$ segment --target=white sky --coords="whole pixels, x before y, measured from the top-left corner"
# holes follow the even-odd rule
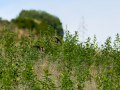
[[[84,20],[87,30],[85,33],[84,38],[85,36],[84,41],[89,36],[93,41],[94,34],[96,35],[97,39],[97,40],[100,44],[104,43],[106,39],[110,36],[112,37],[112,42],[115,38],[115,36],[118,32],[120,35],[120,0],[1,0],[0,5],[0,17],[2,17],[4,19],[11,20],[11,19],[16,17],[22,9],[27,10],[33,9],[38,10],[42,10],[47,12],[60,18],[61,21],[63,25],[63,29],[65,30],[66,29],[66,25],[67,23],[67,28],[73,35],[74,31],[79,30],[80,23],[82,22],[82,17],[84,17]],[[80,36],[80,41],[82,41],[82,36]]]

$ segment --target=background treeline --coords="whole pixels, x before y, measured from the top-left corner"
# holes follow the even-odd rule
[[[28,29],[34,30],[34,29],[36,30],[36,34],[42,33],[42,35],[44,34],[55,35],[56,32],[58,36],[59,35],[63,37],[63,31],[62,24],[59,18],[44,11],[40,11],[39,9],[39,11],[35,10],[22,10],[16,18],[11,20],[11,22],[15,23],[18,27],[18,28],[23,29],[27,28]],[[49,30],[48,28],[49,25]]]

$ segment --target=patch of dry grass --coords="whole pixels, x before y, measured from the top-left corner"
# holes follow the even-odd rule
[[[39,80],[43,80],[44,73],[44,69],[48,69],[49,70],[49,74],[54,74],[50,76],[50,77],[58,88],[59,84],[59,80],[58,82],[59,79],[58,78],[61,73],[62,72],[57,69],[58,67],[58,62],[57,61],[55,62],[49,62],[49,59],[47,55],[45,58],[41,59],[41,58],[37,61],[36,61],[34,66],[35,70],[36,71],[34,71],[37,76],[37,77]],[[91,77],[92,75],[91,81],[89,80],[87,80],[83,83],[85,83],[85,86],[83,90],[97,90],[97,85],[95,81],[97,71],[94,64],[92,64],[89,69],[90,73]],[[75,82],[76,82],[76,77],[74,75],[74,69],[71,71],[72,75],[71,77],[70,75],[70,79],[71,79]],[[75,83],[74,86],[76,88],[77,88],[77,83]],[[77,90],[77,89],[73,89],[76,90]]]

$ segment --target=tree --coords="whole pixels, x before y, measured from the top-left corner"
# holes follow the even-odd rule
[[[17,19],[12,19],[12,22],[16,24],[18,27],[19,28],[23,28],[23,29],[27,28],[33,30],[35,27],[35,30],[37,26],[37,22],[36,24],[33,19],[20,17],[15,18]]]
[[[35,19],[41,21],[45,21],[46,24],[51,26],[54,30],[56,30],[58,35],[63,36],[63,32],[62,23],[61,23],[59,18],[53,15],[51,15],[48,13],[44,11],[38,10],[40,11],[32,10],[23,10],[19,13],[19,17],[30,18]]]

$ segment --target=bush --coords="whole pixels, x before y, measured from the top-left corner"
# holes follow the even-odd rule
[[[29,37],[21,37],[20,45],[16,46],[16,44],[18,41],[14,32],[9,29],[5,29],[5,26],[0,37],[0,69],[0,82],[1,89],[9,90],[12,89],[19,89],[21,86],[26,89],[35,90],[39,90],[48,89],[53,90],[57,89],[68,90],[72,90],[76,89],[78,90],[82,90],[87,87],[86,86],[86,82],[89,81],[92,83],[92,80],[94,80],[96,85],[93,89],[115,90],[118,90],[120,87],[119,78],[120,70],[119,72],[120,66],[120,57],[119,34],[116,35],[116,39],[114,42],[114,46],[111,46],[111,39],[109,36],[106,40],[105,45],[102,45],[103,49],[99,48],[96,42],[96,36],[94,36],[93,44],[91,41],[90,43],[90,37],[88,37],[87,41],[82,43],[78,41],[78,35],[75,31],[75,35],[71,35],[68,30],[66,33],[65,39],[66,40],[62,41],[62,46],[54,43],[48,33],[42,37],[43,36],[39,36],[35,42],[34,37],[30,31],[30,33]],[[36,62],[40,62],[40,65],[37,65],[40,67],[44,61],[45,60],[48,62],[45,62],[46,66],[44,70],[44,76],[43,74],[40,80],[37,75],[36,73],[35,75],[35,69],[33,68]],[[38,45],[43,45],[45,49],[45,53],[41,54],[35,49],[32,47],[37,44]],[[58,77],[53,74],[50,74],[50,69],[48,69],[51,68],[59,72],[58,78],[57,79],[58,83],[54,82],[54,78]],[[93,75],[92,71],[96,72]],[[58,67],[54,68],[54,66],[55,65]],[[51,62],[52,64],[50,68],[50,66]],[[42,67],[38,69],[41,69],[42,71]],[[41,71],[39,74],[42,73]],[[89,89],[91,88],[90,86]]]

